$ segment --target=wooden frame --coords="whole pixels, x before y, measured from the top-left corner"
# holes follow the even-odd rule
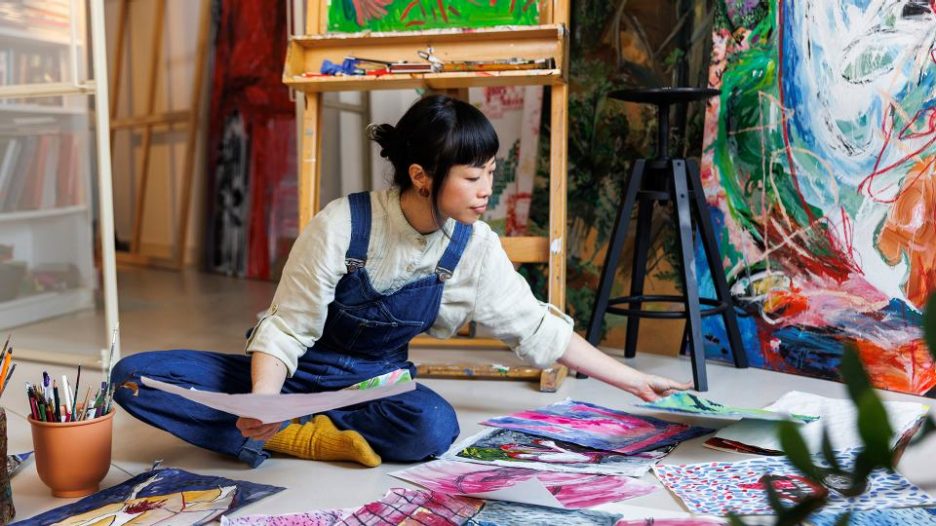
[[[305,106],[302,118],[298,189],[300,224],[305,225],[320,208],[319,193],[320,176],[322,92],[334,91],[421,88],[432,90],[450,90],[501,85],[546,85],[550,87],[551,104],[549,237],[509,237],[501,239],[508,257],[515,263],[531,262],[548,263],[548,301],[563,310],[565,305],[566,255],[565,251],[568,87],[567,83],[569,0],[541,0],[541,25],[483,28],[469,31],[451,30],[348,34],[326,34],[328,0],[306,0],[306,35],[291,37],[284,68],[283,83],[304,94]],[[433,48],[433,54],[445,61],[508,59],[514,57],[529,59],[553,58],[556,64],[554,69],[482,72],[401,73],[376,76],[326,76],[305,74],[317,73],[324,59],[335,61],[349,55],[381,60],[414,60],[416,49]],[[420,336],[413,340],[413,346],[472,348],[507,348],[500,340],[458,337],[446,341]],[[565,374],[564,367],[559,366],[551,384],[557,388]],[[481,370],[471,377],[500,377],[504,375],[485,376]]]
[[[146,112],[142,115],[120,118],[116,118],[121,85],[123,59],[130,0],[120,0],[116,41],[116,54],[110,101],[111,126],[109,143],[113,145],[115,133],[118,129],[132,129],[142,128],[142,160],[140,166],[140,186],[136,193],[132,237],[129,252],[117,252],[117,262],[124,264],[152,266],[178,270],[184,267],[195,165],[198,125],[201,109],[202,90],[204,83],[210,28],[211,0],[202,0],[199,18],[199,33],[197,39],[193,89],[190,110],[155,113],[157,85],[165,22],[166,0],[157,0],[155,7],[154,23],[146,98]],[[147,189],[148,185],[153,128],[158,126],[173,127],[184,123],[188,132],[185,151],[180,212],[172,255],[169,259],[144,255],[141,251],[141,241]]]

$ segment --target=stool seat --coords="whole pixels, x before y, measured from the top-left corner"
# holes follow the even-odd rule
[[[654,104],[661,105],[683,103],[705,100],[720,94],[720,90],[709,88],[685,87],[662,87],[660,88],[649,88],[621,89],[612,91],[607,94],[608,98],[629,102]]]

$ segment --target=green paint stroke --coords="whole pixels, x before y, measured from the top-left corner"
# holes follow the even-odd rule
[[[492,1],[460,0],[391,0],[384,6],[380,0],[330,0],[328,8],[328,32],[351,33],[366,31],[406,31],[449,28],[477,28],[507,25],[535,25],[539,23],[538,1],[534,0],[496,0]]]

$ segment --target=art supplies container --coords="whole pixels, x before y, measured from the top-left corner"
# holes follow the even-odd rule
[[[8,441],[7,436],[7,422],[5,410],[0,406],[0,524],[6,524],[10,522],[15,515],[15,510],[12,495],[11,476],[6,462]]]
[[[108,473],[111,461],[111,451],[114,408],[108,414],[93,419],[68,422],[42,422],[29,417],[31,426],[37,472],[43,483],[50,488],[53,496],[66,498],[83,497],[98,491],[100,482]]]

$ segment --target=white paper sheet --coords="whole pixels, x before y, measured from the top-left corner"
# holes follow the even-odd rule
[[[847,399],[832,399],[809,393],[793,391],[786,394],[765,409],[776,411],[785,411],[820,416],[821,420],[798,427],[811,453],[820,452],[823,428],[827,428],[834,449],[839,450],[862,446],[856,423],[856,409],[852,401]],[[721,438],[776,451],[782,450],[777,433],[779,423],[744,419],[722,429],[714,436]],[[896,434],[895,441],[921,417],[928,412],[929,407],[915,402],[903,402],[885,401],[884,405],[888,413],[890,423]]]
[[[364,390],[344,390],[315,393],[266,395],[258,394],[232,394],[212,392],[189,389],[141,376],[142,383],[149,387],[177,395],[212,408],[241,417],[253,418],[265,423],[274,423],[399,394],[415,390],[416,382],[410,381]]]

